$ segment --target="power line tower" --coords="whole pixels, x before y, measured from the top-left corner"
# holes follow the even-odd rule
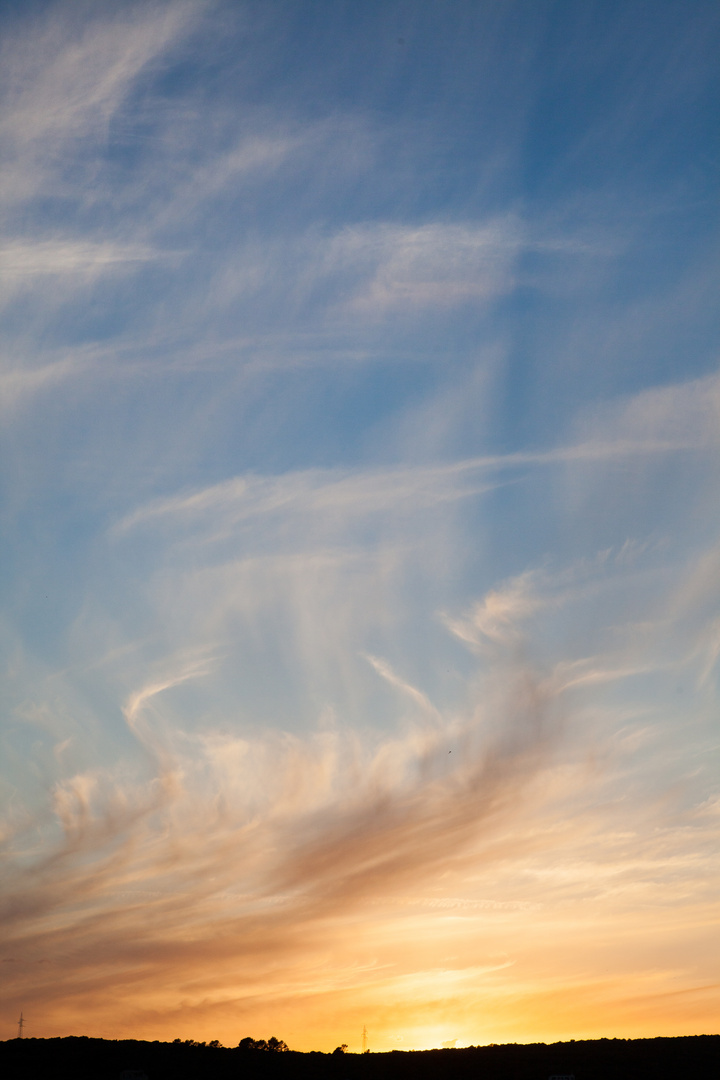
[[[366,1026],[364,1024],[362,1034],[362,1052],[367,1054],[368,1048],[368,1035]]]
[[[17,1037],[21,1039],[23,1036],[23,1032],[24,1022],[22,1010],[20,1016],[18,1023],[18,1035]]]

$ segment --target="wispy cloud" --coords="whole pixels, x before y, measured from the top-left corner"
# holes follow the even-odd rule
[[[85,980],[90,949],[99,948],[119,977],[120,949],[133,971],[131,981],[147,979],[146,960],[159,970],[192,904],[191,921],[202,938],[180,950],[191,967],[208,948],[206,923],[229,937],[236,960],[247,954],[263,965],[284,949],[297,950],[297,929],[354,908],[366,896],[379,896],[451,860],[478,831],[496,829],[538,767],[540,747],[553,736],[536,710],[543,710],[542,698],[523,679],[512,699],[512,724],[496,747],[473,748],[471,718],[435,733],[413,734],[369,748],[354,738],[319,734],[308,740],[282,736],[257,739],[169,734],[176,783],[141,797],[134,787],[96,771],[73,775],[56,786],[52,800],[63,838],[17,880],[7,902],[12,951],[26,961],[42,952],[55,967],[70,946]],[[134,718],[145,704],[174,683],[166,681],[133,693],[125,709]],[[130,925],[135,927],[134,961],[122,943]],[[453,766],[445,745],[450,735],[459,754]],[[46,914],[43,931],[35,926],[39,900]],[[260,932],[263,939],[246,947],[241,943]]]
[[[61,184],[67,195],[66,156],[72,144],[74,151],[81,151],[84,140],[106,137],[109,121],[121,106],[139,73],[177,39],[200,9],[197,4],[183,3],[170,5],[152,4],[141,9],[129,6],[110,20],[78,7],[72,18],[63,4],[50,9],[39,34],[36,26],[21,25],[19,33],[6,37],[2,65],[6,105],[0,130],[10,150],[0,192],[5,201],[25,201],[32,193],[47,192],[50,183]]]
[[[110,243],[86,243],[74,241],[48,241],[33,243],[21,241],[13,244],[4,244],[0,249],[0,276],[4,279],[21,279],[38,275],[79,274],[85,277],[108,271],[119,264],[147,261],[154,253],[144,245],[122,245]]]
[[[301,1049],[353,1042],[367,1022],[373,1047],[694,1031],[717,1015],[712,950],[719,817],[715,775],[720,567],[717,529],[720,392],[712,317],[716,268],[703,130],[714,68],[700,48],[705,16],[661,11],[649,35],[631,4],[619,22],[516,20],[509,6],[469,5],[450,23],[431,7],[352,6],[328,19],[312,5],[123,4],[116,10],[58,2],[3,17],[2,283],[2,676],[7,700],[0,737],[4,1014],[32,1013],[37,1032],[224,1039],[275,1033]]]
[[[13,986],[19,995],[27,987],[60,1025],[110,978],[122,1030],[130,1030],[140,1007],[158,1032],[169,1036],[180,1015],[157,1000],[157,986],[172,971],[199,1034],[232,1028],[231,1012],[254,1024],[269,1001],[290,1024],[300,1025],[300,1015],[283,1002],[339,992],[362,997],[385,986],[402,1016],[423,992],[422,971],[403,983],[404,933],[410,933],[413,948],[439,917],[471,919],[479,950],[441,966],[454,986],[470,979],[474,994],[509,995],[514,1002],[538,991],[489,974],[509,970],[523,934],[526,911],[548,932],[563,912],[582,933],[598,932],[642,895],[656,929],[658,880],[675,883],[674,904],[688,904],[688,918],[701,918],[703,899],[687,899],[684,884],[709,871],[717,822],[710,802],[687,809],[680,824],[667,806],[665,824],[640,810],[639,792],[607,816],[615,780],[607,769],[574,754],[557,739],[571,719],[559,704],[565,687],[515,658],[514,638],[504,667],[464,715],[438,716],[433,731],[421,726],[372,745],[355,733],[330,729],[306,736],[185,733],[169,724],[160,702],[178,678],[149,683],[126,699],[128,717],[155,701],[176,783],[138,788],[119,772],[71,774],[53,792],[54,810],[63,832],[35,865],[17,878],[7,908]],[[367,900],[379,914],[363,932],[365,965],[355,966],[351,927]],[[629,744],[622,757],[625,784],[643,768]],[[504,621],[523,623],[528,605],[504,605]],[[575,976],[590,997],[607,991],[579,970]],[[427,697],[394,676],[393,685],[407,690],[426,714]],[[556,964],[567,965],[576,941],[571,931],[566,950],[555,948]],[[509,950],[502,962],[477,964],[479,954]],[[329,971],[321,958],[330,946],[344,959]],[[63,1003],[54,1003],[50,981],[63,975]],[[398,925],[396,912],[419,909],[415,923]],[[498,891],[474,898],[471,878]],[[39,960],[49,961],[47,982],[38,981]],[[694,991],[693,975],[677,971],[681,984]],[[391,669],[378,659],[374,667],[384,680]],[[592,917],[583,913],[590,894],[595,897]],[[488,596],[479,607],[489,612],[495,602]],[[381,944],[383,934],[395,935],[394,945]],[[178,677],[183,681],[202,669],[194,667]],[[542,994],[554,999],[546,976]],[[368,959],[380,948],[384,963]],[[664,883],[661,903],[671,902]]]
[[[368,281],[362,284],[350,303],[364,314],[374,312],[380,314],[394,308],[428,308],[453,306],[471,301],[488,301],[509,290],[512,284],[511,270],[514,258],[522,246],[519,223],[511,217],[488,223],[487,227],[430,224],[419,228],[385,225],[349,230],[335,240],[329,255],[331,261],[365,263],[369,268]]]

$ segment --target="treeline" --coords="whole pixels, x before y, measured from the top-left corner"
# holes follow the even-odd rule
[[[287,1044],[273,1036],[268,1040],[256,1040],[250,1037],[243,1038],[238,1045],[238,1049],[244,1051],[265,1051],[280,1052],[289,1050]],[[224,1048],[218,1039],[208,1042],[201,1042],[191,1039],[183,1040],[177,1037],[171,1045],[198,1048]]]
[[[358,1054],[342,1052],[342,1047],[331,1053],[300,1053],[288,1049],[283,1041],[273,1037],[267,1041],[244,1038],[236,1048],[222,1047],[217,1040],[207,1043],[178,1039],[171,1043],[92,1039],[84,1037],[49,1039],[24,1038],[0,1042],[0,1077],[9,1080],[122,1080],[172,1080],[546,1080],[550,1077],[573,1077],[577,1080],[711,1080],[720,1075],[720,1035],[633,1040],[611,1039],[574,1041],[549,1044],[505,1044],[454,1049]]]

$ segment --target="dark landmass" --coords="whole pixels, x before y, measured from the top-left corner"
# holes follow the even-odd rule
[[[574,1076],[575,1080],[709,1080],[720,1075],[720,1034],[672,1038],[583,1040],[550,1044],[506,1044],[453,1049],[358,1054],[344,1053],[274,1053],[184,1042],[166,1043],[72,1037],[49,1039],[22,1038],[0,1042],[0,1075],[5,1080],[119,1080],[127,1070],[126,1080],[167,1080],[371,1080],[546,1080],[550,1077]]]

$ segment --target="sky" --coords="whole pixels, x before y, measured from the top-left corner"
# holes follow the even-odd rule
[[[28,2],[0,4],[0,219],[1,855],[0,1038],[14,1038],[22,1009],[26,1035],[238,1041],[275,1035],[297,1050],[361,1049],[364,1024],[371,1050],[717,1032],[719,949],[720,372],[718,365],[720,10],[713,1],[623,0],[269,0]]]

